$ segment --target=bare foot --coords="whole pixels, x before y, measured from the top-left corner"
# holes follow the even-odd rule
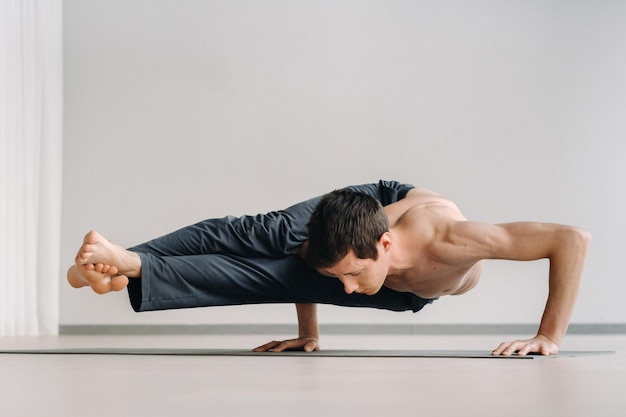
[[[87,286],[91,287],[93,291],[99,294],[104,294],[113,291],[119,291],[127,287],[128,283],[128,277],[124,275],[117,275],[118,271],[116,267],[102,264],[87,264],[83,265],[74,265],[68,269],[67,274],[68,281],[72,287],[79,288]]]
[[[141,260],[138,255],[110,242],[95,231],[90,231],[84,238],[83,244],[76,255],[74,266],[70,267],[67,273],[67,279],[71,286],[77,288],[89,286],[98,294],[102,294],[112,291],[118,291],[128,286],[128,277],[139,277],[141,273]]]
[[[92,264],[95,270],[95,265],[102,264],[104,269],[108,266],[116,266],[118,274],[130,277],[141,277],[141,258],[134,252],[129,251],[109,241],[95,231],[90,231],[84,238],[83,244],[77,254],[75,261],[76,265],[83,265]],[[96,271],[99,272],[107,272],[103,271]]]
[[[75,288],[79,288],[90,285],[90,281],[86,277],[82,275],[77,265],[73,265],[68,269],[67,274],[67,279],[71,286]],[[117,274],[117,269],[118,268],[99,264],[103,266],[100,268],[102,273],[103,273],[103,277],[109,277],[112,275]],[[95,270],[95,266],[90,264],[89,265],[93,266],[93,270]],[[83,269],[86,270],[86,267]]]

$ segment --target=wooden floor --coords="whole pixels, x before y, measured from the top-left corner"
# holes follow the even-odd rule
[[[523,360],[436,358],[256,357],[57,355],[28,355],[0,354],[0,417],[24,416],[103,416],[112,417],[135,416],[168,417],[191,416],[288,416],[292,417],[361,416],[481,416],[522,416],[526,417],[557,416],[626,416],[626,335],[613,336],[568,336],[561,350],[614,350],[617,354],[566,358]],[[165,347],[232,349],[251,348],[270,340],[262,335],[230,336],[72,336],[33,338],[0,338],[0,349],[78,347]],[[322,348],[331,349],[398,349],[491,350],[502,340],[508,340],[511,336],[351,336],[324,336]]]

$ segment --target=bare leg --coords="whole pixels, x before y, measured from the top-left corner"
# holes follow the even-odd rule
[[[86,235],[75,259],[75,265],[69,268],[67,275],[68,282],[75,288],[89,286],[97,293],[101,294],[113,291],[118,291],[128,286],[128,277],[141,277],[141,260],[138,255],[110,242],[95,231],[91,231]]]

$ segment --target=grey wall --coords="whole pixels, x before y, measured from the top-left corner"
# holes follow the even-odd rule
[[[65,0],[65,80],[64,193],[62,255],[69,266],[85,232],[94,228],[119,244],[129,246],[210,216],[250,214],[276,209],[341,186],[388,178],[431,188],[454,199],[470,219],[491,222],[533,220],[575,224],[592,231],[594,238],[573,323],[626,322],[623,300],[626,284],[623,273],[626,133],[626,2],[613,1],[337,1]],[[528,263],[490,262],[480,286],[468,295],[444,298],[417,315],[331,307],[321,308],[321,323],[531,323],[539,321],[547,289],[547,261]],[[125,292],[101,297],[61,283],[61,324],[295,323],[293,306],[249,306],[135,314],[130,309]]]

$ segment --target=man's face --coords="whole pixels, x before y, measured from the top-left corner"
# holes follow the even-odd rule
[[[342,283],[347,294],[358,293],[369,295],[373,295],[377,293],[383,285],[387,276],[388,268],[386,254],[381,245],[379,245],[379,255],[377,260],[369,259],[362,259],[357,257],[352,250],[341,260],[338,263],[331,267],[318,270],[321,274],[332,277],[338,278]]]

